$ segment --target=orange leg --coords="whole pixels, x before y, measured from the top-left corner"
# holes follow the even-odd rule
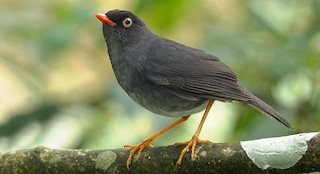
[[[138,154],[140,157],[142,150],[146,147],[151,147],[153,146],[149,143],[152,141],[160,135],[172,128],[181,123],[185,121],[190,117],[188,116],[184,116],[186,117],[183,117],[166,127],[152,135],[143,140],[140,144],[136,145],[126,145],[123,147],[128,148],[132,148],[132,150],[130,152],[129,156],[127,160],[127,168],[129,171],[129,168],[132,162],[135,152],[139,150]]]
[[[182,150],[180,155],[178,159],[176,164],[179,165],[182,163],[182,160],[186,152],[191,148],[191,159],[194,160],[195,160],[195,148],[197,143],[205,143],[209,141],[207,140],[201,140],[199,139],[199,135],[203,126],[204,123],[212,105],[214,102],[214,100],[209,100],[209,101],[204,114],[198,127],[195,133],[191,139],[190,141],[183,142],[179,142],[175,144],[178,145],[186,145],[186,147]]]

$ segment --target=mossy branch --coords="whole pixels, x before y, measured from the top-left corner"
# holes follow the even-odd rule
[[[0,154],[0,173],[6,174],[9,173],[23,174],[54,173],[64,174],[81,173],[178,173],[291,173],[304,173],[320,171],[320,133],[309,133],[290,136],[249,141],[233,143],[211,143],[199,144],[196,149],[196,160],[192,161],[188,152],[183,160],[182,165],[175,169],[177,159],[183,146],[172,146],[146,148],[138,159],[137,154],[129,171],[126,167],[126,161],[129,153],[129,149],[82,150],[74,149],[69,150],[55,149],[51,149],[43,147],[39,147],[32,149],[21,150]]]

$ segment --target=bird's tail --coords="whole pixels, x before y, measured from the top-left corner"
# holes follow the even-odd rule
[[[267,115],[268,116],[270,116],[275,119],[281,123],[285,126],[291,129],[293,128],[291,124],[277,112],[277,111],[267,104],[250,92],[244,88],[242,87],[244,91],[246,91],[247,94],[250,95],[251,99],[251,101],[248,101],[248,104],[256,109],[261,111]]]

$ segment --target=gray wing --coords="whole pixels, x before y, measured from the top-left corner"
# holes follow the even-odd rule
[[[196,101],[200,98],[206,98],[229,102],[233,100],[243,101],[272,117],[286,126],[290,128],[292,127],[288,121],[281,116],[278,112],[241,86],[237,82],[236,76],[229,67],[222,63],[218,58],[203,51],[199,50],[168,40],[164,40],[164,42],[159,41],[151,44],[148,52],[143,62],[144,67],[141,71],[147,80],[168,90],[174,95],[187,100]]]
[[[196,49],[165,39],[149,45],[149,50],[143,63],[144,64],[142,72],[146,79],[155,84],[160,85],[169,90],[173,94],[181,98],[189,100],[197,100],[197,98],[210,98],[222,101],[229,101],[234,100],[243,101],[247,101],[251,98],[238,83],[235,75],[230,68],[221,62],[218,58],[203,51]]]

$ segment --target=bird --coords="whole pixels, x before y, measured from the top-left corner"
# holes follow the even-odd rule
[[[176,145],[185,145],[176,163],[177,166],[181,165],[183,157],[187,152],[191,151],[191,159],[195,161],[195,150],[197,143],[205,143],[209,140],[203,140],[199,138],[200,132],[212,105],[215,101],[228,102],[237,101],[242,102],[251,106],[268,116],[273,118],[288,128],[293,126],[274,109],[256,96],[240,85],[234,72],[217,57],[202,50],[190,47],[166,38],[162,37],[151,31],[139,17],[130,11],[116,9],[104,13],[97,13],[96,16],[102,23],[102,29],[112,67],[118,83],[131,99],[146,109],[157,114],[170,117],[181,117],[168,126],[146,138],[140,144],[134,145],[125,145],[126,148],[131,148],[126,164],[128,170],[132,163],[133,157],[137,152],[139,156],[146,147],[152,147],[151,142],[160,135],[179,124],[187,120],[191,115],[199,112],[205,110],[199,125],[195,133],[189,141],[176,143]]]

